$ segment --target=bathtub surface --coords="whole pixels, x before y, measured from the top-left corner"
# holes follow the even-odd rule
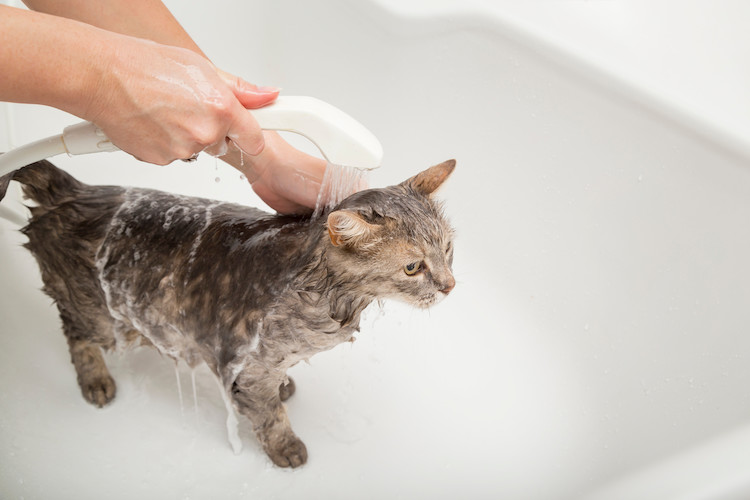
[[[750,476],[736,461],[750,451],[746,428],[750,422],[750,310],[746,303],[750,293],[750,171],[744,150],[675,113],[657,98],[639,99],[561,51],[548,51],[513,25],[486,18],[479,24],[450,6],[431,16],[409,16],[377,3],[330,0],[315,2],[274,2],[167,3],[217,65],[259,83],[280,85],[288,95],[313,95],[347,111],[373,131],[385,148],[384,166],[370,176],[372,185],[390,185],[448,157],[458,159],[457,171],[440,193],[457,230],[455,273],[458,283],[451,296],[427,313],[392,303],[370,310],[356,342],[315,357],[291,370],[299,390],[287,404],[293,427],[308,446],[310,463],[295,472],[272,467],[243,420],[239,430],[245,448],[236,456],[227,442],[224,405],[205,369],[195,373],[197,401],[194,405],[190,370],[180,364],[181,404],[173,363],[148,350],[107,356],[119,390],[115,403],[100,411],[86,404],[80,396],[54,307],[40,291],[38,271],[13,223],[0,218],[0,496],[11,498],[302,498],[715,499],[750,497]],[[122,152],[56,160],[57,164],[86,182],[140,185],[257,205],[258,201],[236,173],[208,158],[162,168],[138,164]],[[18,145],[58,132],[75,118],[36,106],[12,106],[10,122]],[[6,202],[18,207],[17,193]]]
[[[750,48],[745,26],[750,14],[750,5],[742,0],[726,0],[719,3],[700,0],[610,0],[606,1],[574,0],[556,1],[540,0],[382,0],[377,3],[397,16],[442,18],[455,25],[455,20],[481,25],[485,20],[502,25],[508,36],[522,40],[527,46],[587,73],[589,78],[616,89],[635,102],[647,102],[649,107],[700,130],[703,135],[727,148],[740,149],[746,156],[750,151],[750,97],[746,91],[750,81],[750,72],[745,55]]]

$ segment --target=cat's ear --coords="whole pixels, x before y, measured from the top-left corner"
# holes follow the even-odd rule
[[[456,164],[455,160],[451,159],[427,169],[404,182],[403,185],[409,186],[416,191],[426,196],[431,194],[438,189],[454,170]]]
[[[334,246],[341,246],[355,248],[368,246],[375,237],[380,227],[367,222],[357,213],[347,210],[338,210],[329,214],[327,220],[327,225],[328,231],[331,241]]]

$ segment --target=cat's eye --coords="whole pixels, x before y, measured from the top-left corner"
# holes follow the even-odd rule
[[[415,262],[413,263],[407,264],[404,268],[405,273],[410,276],[414,275],[420,271],[421,271],[422,267],[422,263],[420,262]]]

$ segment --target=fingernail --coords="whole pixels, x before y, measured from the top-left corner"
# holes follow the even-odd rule
[[[256,89],[258,93],[277,93],[281,92],[282,89],[277,87],[267,86],[261,86]]]

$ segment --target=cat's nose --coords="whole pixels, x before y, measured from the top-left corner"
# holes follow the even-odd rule
[[[446,295],[451,292],[454,288],[456,283],[454,278],[450,277],[448,281],[447,280],[442,289],[439,290]]]

